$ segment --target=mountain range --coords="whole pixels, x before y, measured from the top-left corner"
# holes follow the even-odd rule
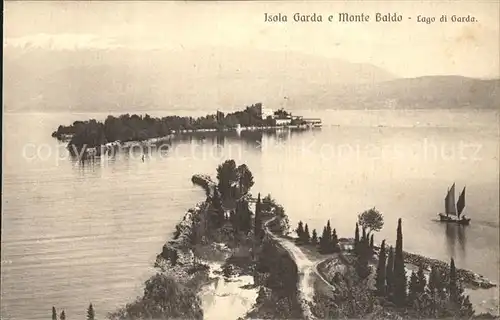
[[[497,108],[500,104],[500,80],[475,79],[456,76],[428,76],[417,78],[401,78],[383,69],[370,64],[351,63],[347,61],[292,52],[247,50],[205,47],[195,50],[171,50],[161,49],[148,51],[120,48],[109,49],[48,50],[35,47],[4,47],[4,110],[8,112],[46,111],[53,112],[90,112],[156,110],[166,110],[174,108],[193,109],[239,108],[259,101],[274,109],[285,106],[290,109],[320,109],[449,108]]]

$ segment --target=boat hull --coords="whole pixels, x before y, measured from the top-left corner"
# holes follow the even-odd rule
[[[439,213],[440,221],[443,222],[451,223],[455,223],[463,225],[469,225],[471,219],[462,217],[461,219],[457,219],[442,213]]]

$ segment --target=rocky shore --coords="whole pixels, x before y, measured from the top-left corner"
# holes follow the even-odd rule
[[[107,316],[112,320],[121,320],[151,318],[157,319],[172,318],[195,319],[203,319],[202,303],[199,294],[204,285],[210,282],[210,268],[204,261],[196,257],[192,243],[193,230],[208,207],[207,202],[202,202],[187,211],[183,218],[176,226],[173,238],[164,245],[161,253],[157,255],[155,266],[157,273],[145,282],[144,296]]]
[[[450,268],[449,264],[443,261],[418,254],[403,251],[403,256],[406,263],[414,265],[417,267],[421,267],[425,270],[430,271],[433,266],[441,271],[448,270]],[[459,279],[467,288],[472,289],[487,289],[492,288],[498,285],[483,276],[466,269],[461,269],[457,268],[457,275]],[[374,250],[378,255],[379,246],[374,246]],[[354,244],[354,239],[350,238],[348,240]]]
[[[483,276],[466,269],[457,269],[457,275],[461,282],[469,288],[472,289],[487,289],[492,288],[498,286],[488,279]],[[417,266],[417,267],[421,266],[426,270],[430,271],[432,265],[440,270],[449,270],[449,264],[443,261],[404,251],[403,252],[403,256],[406,263],[409,263]]]
[[[212,194],[215,187],[216,187],[216,183],[212,180],[210,176],[201,174],[194,174],[191,179],[192,183],[197,185],[203,188],[208,195]]]

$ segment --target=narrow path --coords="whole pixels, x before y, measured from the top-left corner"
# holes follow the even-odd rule
[[[277,237],[273,235],[274,239],[280,243],[289,253],[297,266],[299,279],[299,290],[300,298],[305,302],[303,306],[305,318],[312,320],[317,318],[311,313],[310,307],[314,302],[314,267],[314,262],[308,259],[306,255],[302,252],[300,248],[290,241],[282,238]]]
[[[306,320],[314,320],[318,319],[311,313],[311,306],[314,302],[315,285],[314,287],[315,277],[318,278],[327,286],[328,290],[335,291],[335,287],[322,276],[318,269],[318,265],[327,259],[323,259],[320,261],[311,261],[303,251],[290,240],[276,236],[268,229],[268,224],[278,218],[275,216],[266,221],[264,224],[265,233],[269,235],[274,240],[278,242],[291,256],[297,266],[299,279],[298,288],[300,301]],[[208,192],[208,196],[212,197],[215,192],[216,184],[211,180],[209,176],[199,175],[197,176],[207,181]],[[255,202],[258,200],[245,194],[239,198],[247,197],[248,202]]]
[[[314,270],[318,277],[328,288],[332,290],[332,294],[336,290],[335,286],[332,285],[329,281],[324,278],[319,270],[319,264],[320,264],[326,261],[332,257],[327,257],[329,258],[326,258],[317,262],[314,266]]]
[[[314,263],[310,261],[304,253],[293,243],[288,240],[275,236],[268,228],[269,223],[276,219],[276,216],[264,222],[265,231],[271,238],[281,244],[283,247],[290,255],[296,264],[298,269],[299,283],[299,289],[298,287],[300,301],[304,314],[306,320],[316,320],[310,309],[310,306],[313,301],[314,294],[313,279],[311,275]]]

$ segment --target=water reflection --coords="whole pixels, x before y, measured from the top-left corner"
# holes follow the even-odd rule
[[[458,241],[458,253],[461,259],[465,259],[466,255],[466,248],[465,250],[466,242],[466,230],[467,226],[465,226],[453,223],[445,223],[445,232],[448,254],[451,257],[456,257],[457,252],[456,251],[456,246]]]
[[[106,149],[100,152],[100,155],[90,156],[83,158],[79,155],[70,154],[73,164],[83,167],[92,167],[97,166],[104,161],[108,164],[112,164],[116,161],[117,157],[122,157],[128,161],[135,160],[144,162],[154,155],[158,155],[167,157],[176,147],[187,146],[195,147],[208,143],[213,146],[223,148],[229,143],[243,143],[246,147],[261,152],[263,151],[262,145],[264,139],[274,140],[278,142],[283,142],[295,136],[311,131],[310,129],[286,128],[286,129],[246,130],[239,132],[234,131],[222,132],[195,132],[179,134],[174,136],[169,140],[158,141],[154,142],[130,142],[120,146]],[[314,128],[313,130],[320,130],[320,128]]]
[[[460,250],[462,260],[466,258],[466,239],[465,228],[467,228],[467,226],[459,225],[457,225],[458,231],[458,239]]]

